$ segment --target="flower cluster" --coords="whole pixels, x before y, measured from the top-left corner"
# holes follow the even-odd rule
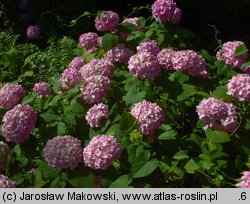
[[[98,35],[96,33],[92,32],[87,32],[89,33],[85,33],[81,35],[80,34],[79,41],[80,46],[85,48],[88,49],[86,50],[91,49],[98,45]]]
[[[133,51],[130,49],[123,46],[125,45],[121,44],[118,44],[118,45],[114,47],[107,52],[106,53],[104,57],[106,59],[112,62],[113,63],[117,63],[126,64],[124,65],[128,64],[129,58],[133,55]]]
[[[37,94],[39,97],[43,97],[47,96],[51,94],[51,89],[48,83],[44,82],[40,82],[38,83],[37,83],[34,85],[32,90],[37,93]]]
[[[236,98],[240,101],[245,101],[250,102],[250,76],[247,74],[239,74],[235,76],[227,83],[228,94],[231,95]]]
[[[87,113],[85,117],[88,123],[92,128],[97,127],[95,128],[100,127],[101,123],[103,119],[108,119],[108,118],[110,114],[108,107],[108,106],[102,103],[99,103],[90,108]]]
[[[85,80],[89,77],[91,76],[98,75],[106,76],[107,77],[112,78],[114,74],[114,68],[113,63],[105,59],[94,59],[90,61],[90,62],[83,66],[82,67],[79,71],[80,74],[82,79]]]
[[[101,75],[95,76],[96,75],[89,77],[85,80],[85,84],[82,85],[81,88],[80,87],[85,103],[90,104],[94,104],[102,102],[102,101],[106,96],[108,92],[110,86],[110,82],[109,78],[106,77]]]
[[[60,169],[62,168],[71,170],[77,167],[78,165],[82,160],[82,148],[81,141],[78,139],[68,135],[64,136],[57,136],[50,140],[48,140],[44,149],[44,155],[45,159],[48,163],[49,166]]]
[[[66,89],[68,89],[72,88],[78,84],[81,79],[81,77],[78,70],[75,68],[68,68],[70,69],[65,69],[63,73],[61,74],[60,83],[61,81],[61,86]]]
[[[137,48],[138,53],[141,52],[148,52],[155,56],[157,56],[157,55],[160,51],[160,49],[156,41],[154,40],[150,40],[143,42],[138,45]]]
[[[178,71],[184,71],[189,73],[190,75],[195,76],[208,77],[209,74],[206,68],[206,63],[205,59],[192,50],[180,50],[182,51],[177,51],[173,53],[172,57],[172,61],[174,69]]]
[[[110,135],[100,135],[92,138],[90,142],[87,147],[84,148],[83,153],[83,158],[85,165],[93,169],[106,169],[110,166],[111,166],[113,162],[119,158],[121,154],[121,148],[119,144],[117,143],[116,138]]]
[[[82,66],[86,64],[85,60],[81,57],[79,56],[77,57],[76,57],[70,62],[69,67],[70,68],[76,69],[79,70]]]
[[[158,53],[157,58],[159,63],[164,70],[174,70],[173,64],[172,61],[173,53],[174,55],[175,51],[173,49],[169,48],[165,48],[163,49]]]
[[[153,103],[145,100],[142,102],[136,103],[134,107],[132,108],[131,113],[136,119],[140,127],[141,132],[145,135],[150,142],[154,141],[155,135],[155,133],[158,129],[161,123],[165,121],[166,117],[163,110],[155,103]]]
[[[116,13],[112,11],[105,11],[101,13],[99,17],[98,15],[95,20],[95,26],[98,31],[113,31],[119,23],[119,15]]]
[[[245,44],[243,42],[239,41],[230,41],[228,42],[223,44],[220,50],[217,52],[216,57],[218,61],[222,61],[226,64],[232,67],[233,68],[240,68],[241,65],[246,62],[247,56],[247,54],[241,54],[237,56],[236,54],[237,48],[239,48],[241,46],[245,46]]]
[[[32,25],[28,27],[26,33],[27,38],[30,39],[36,39],[40,36],[41,30],[39,26],[37,25]]]
[[[151,8],[152,8],[152,13],[155,19],[164,22],[168,22],[177,23],[181,18],[181,11],[178,7],[177,9],[176,3],[172,0],[156,0],[153,4]]]
[[[223,100],[211,97],[207,99],[203,99],[199,104],[196,109],[199,119],[203,120],[207,125],[204,127],[205,129],[209,127],[213,129],[229,132],[232,132],[236,127],[238,123],[237,119],[237,115],[235,106],[231,103],[225,103]]]
[[[18,104],[12,109],[6,112],[3,118],[3,123],[1,132],[8,142],[21,143],[29,138],[29,135],[33,129],[35,125],[36,121],[36,114],[32,107],[29,105]]]
[[[0,141],[0,171],[1,173],[4,168],[6,160],[8,156],[10,150],[9,149],[8,145],[2,141]]]
[[[0,188],[15,188],[16,186],[15,182],[9,179],[8,177],[1,174],[0,175]]]
[[[0,90],[0,107],[2,107],[7,110],[8,110],[14,107],[21,99],[25,95],[25,91],[21,85],[15,84],[5,84]]]
[[[241,182],[240,182],[235,185],[241,188],[250,188],[250,171],[245,171],[243,174],[242,178],[241,176]]]
[[[128,64],[128,68],[132,74],[136,76],[141,79],[148,78],[151,80],[154,80],[160,73],[160,66],[158,62],[157,57],[148,52],[140,52],[130,57]]]

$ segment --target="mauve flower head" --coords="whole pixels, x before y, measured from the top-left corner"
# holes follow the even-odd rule
[[[88,145],[84,148],[83,153],[83,158],[85,165],[93,169],[106,169],[110,166],[111,166],[113,162],[119,158],[121,154],[121,148],[116,139],[116,138],[110,135],[99,135],[92,138]]]
[[[112,11],[104,11],[99,15],[101,16],[96,16],[95,22],[95,26],[98,31],[113,31],[119,23],[119,15],[116,13]]]
[[[77,85],[81,79],[81,77],[79,71],[75,68],[68,68],[70,69],[65,69],[63,73],[61,74],[60,83],[61,81],[61,86],[66,89],[70,89]]]
[[[18,6],[19,10],[23,12],[24,12],[28,11],[29,7],[29,3],[28,0],[20,0]]]
[[[241,182],[240,182],[235,185],[241,188],[250,188],[250,171],[245,171],[244,173],[243,171],[243,176],[241,178]]]
[[[10,151],[8,145],[2,141],[0,141],[0,172],[2,172],[4,168],[9,152]]]
[[[112,62],[113,63],[117,63],[126,64],[124,65],[128,64],[129,58],[133,55],[133,51],[130,49],[123,46],[125,45],[121,44],[118,44],[118,45],[109,50],[105,55],[104,58]]]
[[[71,169],[69,170],[75,169],[82,160],[82,147],[81,142],[80,140],[69,135],[65,135],[67,136],[57,136],[52,139],[47,141],[46,145],[43,151],[45,159],[48,163],[49,166],[55,168],[60,169],[62,168],[67,169]]]
[[[77,57],[76,57],[73,59],[72,60],[69,65],[69,68],[71,68],[79,70],[82,66],[86,64],[85,60],[81,57],[79,56]]]
[[[235,106],[231,103],[227,103],[225,102],[221,99],[211,97],[207,99],[203,99],[196,108],[196,111],[200,119],[206,123],[207,125],[203,128],[205,129],[210,128],[214,129],[228,132],[232,132],[236,127],[238,123],[237,119],[237,115]]]
[[[243,69],[243,70],[246,74],[250,74],[250,66],[248,66]]]
[[[179,21],[181,16],[181,12],[179,10],[175,10],[177,9],[176,4],[173,0],[156,0],[153,4],[151,8],[152,9],[152,13],[155,19],[164,22],[171,22],[175,23]]]
[[[159,63],[164,70],[174,70],[172,61],[172,57],[175,52],[173,49],[169,48],[165,48],[163,49],[158,53],[157,58]]]
[[[154,40],[148,40],[144,42],[142,42],[138,45],[136,49],[137,49],[138,53],[143,52],[148,52],[155,56],[160,52],[160,49],[156,41]]]
[[[230,41],[228,42],[223,44],[220,50],[217,52],[216,57],[218,61],[222,61],[226,64],[232,67],[233,68],[240,68],[241,65],[246,62],[247,57],[247,53],[236,56],[236,51],[239,46],[245,46],[245,44],[243,42],[239,41]]]
[[[230,95],[231,95],[236,98],[240,101],[245,101],[250,102],[250,76],[247,74],[239,74],[235,76],[230,80],[229,81],[227,85],[228,92],[226,92]]]
[[[90,62],[83,66],[82,67],[79,71],[80,74],[82,79],[85,80],[89,77],[95,75],[100,75],[105,76],[111,78],[114,76],[114,65],[109,60],[103,59],[94,59],[90,61]]]
[[[207,69],[206,68],[206,62],[204,58],[196,53],[195,51],[191,50],[180,50],[182,51],[177,51],[173,53],[172,57],[172,61],[174,69],[178,71],[181,71],[188,72],[190,75],[200,77],[208,77],[209,75],[209,73]]]
[[[80,87],[85,103],[90,104],[94,104],[102,102],[102,101],[106,96],[108,92],[110,86],[110,82],[109,78],[101,75],[93,75],[95,76],[91,76],[86,79],[84,84]]]
[[[7,176],[0,174],[0,188],[15,188],[16,186],[15,182],[9,179]]]
[[[8,110],[14,107],[25,95],[25,91],[21,85],[15,84],[8,84],[10,83],[6,84],[0,89],[0,107],[2,107],[7,110]]]
[[[158,62],[157,57],[148,52],[140,52],[130,57],[128,64],[128,68],[132,74],[141,79],[148,78],[153,81],[160,73],[160,66]]]
[[[159,128],[160,124],[166,120],[166,117],[164,112],[161,107],[154,103],[145,100],[143,101],[135,104],[130,113],[135,117],[140,127],[141,132],[146,136],[149,142],[153,142],[155,138],[155,133]]]
[[[80,46],[85,48],[87,49],[91,49],[98,45],[98,35],[96,33],[92,32],[90,32],[82,34],[79,38],[79,42]]]
[[[1,131],[3,136],[5,137],[7,142],[21,143],[28,139],[30,134],[34,127],[37,119],[36,114],[32,107],[29,105],[18,104],[12,109],[6,112],[4,116],[2,121],[3,123]]]
[[[85,119],[86,117],[87,122],[92,128],[96,128],[100,127],[101,123],[104,119],[108,119],[108,118],[110,114],[108,107],[108,106],[102,103],[99,103],[90,108],[87,113]]]
[[[39,97],[43,97],[47,96],[51,94],[51,89],[48,83],[44,82],[40,82],[38,83],[37,83],[34,85],[32,90],[37,93],[37,94]]]
[[[26,35],[28,39],[36,39],[40,36],[41,30],[39,26],[37,25],[32,25],[28,27],[27,30]]]

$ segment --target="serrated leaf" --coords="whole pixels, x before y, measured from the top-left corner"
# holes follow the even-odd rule
[[[247,46],[243,44],[239,46],[238,46],[235,51],[234,56],[239,56],[247,53],[248,51],[247,47],[245,47]]]
[[[195,95],[197,91],[197,88],[195,86],[187,84],[183,84],[183,88],[182,86],[183,92],[177,97],[177,101],[181,101],[185,100],[191,96]]]
[[[62,135],[60,136],[65,135],[68,133],[68,129],[67,125],[63,122],[59,122],[57,126],[57,135]]]
[[[143,32],[139,31],[135,31],[133,32],[128,36],[126,40],[129,41],[135,40],[140,41],[143,39],[144,39],[145,34]]]
[[[129,184],[134,180],[128,175],[123,175],[118,178],[112,183],[111,184],[109,187],[112,188],[124,188],[129,187]]]
[[[178,152],[172,157],[177,160],[181,160],[189,158],[188,154],[187,156],[188,151],[186,150],[182,150]]]
[[[56,114],[51,110],[48,111],[44,113],[39,115],[45,120],[43,121],[50,122],[57,120],[59,116]]]
[[[115,35],[110,33],[106,33],[102,38],[102,45],[103,47],[106,51],[109,50],[118,44],[119,40],[119,39],[118,35]]]
[[[158,138],[160,140],[174,140],[177,138],[175,136],[177,135],[177,131],[175,130],[170,130],[168,131],[167,131],[161,134]]]
[[[140,162],[136,162],[136,163],[132,165],[132,172],[133,178],[140,178],[145,177],[151,174],[159,165],[159,161],[157,159],[153,159],[151,160],[146,162],[142,161]]]
[[[122,97],[124,98],[123,99],[126,103],[126,105],[134,104],[140,101],[145,98],[146,94],[146,92],[144,91],[138,92],[136,86],[134,85],[132,85],[129,89],[126,95]]]
[[[230,137],[229,137],[228,133],[221,131],[220,131],[209,129],[206,130],[206,135],[209,140],[216,143],[223,143],[228,142],[230,141]]]
[[[184,169],[188,172],[186,173],[193,174],[195,173],[195,171],[199,170],[200,167],[199,166],[193,159],[190,159],[186,164],[184,167]]]
[[[226,87],[217,87],[213,93],[212,92],[211,96],[215,96],[213,97],[224,99],[226,101],[232,101],[233,99],[233,97],[227,94],[227,90],[228,91]]]
[[[117,27],[116,29],[120,32],[131,33],[129,32],[137,31],[137,27],[133,24],[126,22],[122,22],[124,23],[120,23]]]

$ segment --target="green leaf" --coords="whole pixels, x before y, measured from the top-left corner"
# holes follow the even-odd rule
[[[57,135],[61,135],[62,136],[67,134],[68,133],[68,129],[67,125],[63,122],[59,122],[57,126]]]
[[[127,41],[137,40],[138,41],[142,41],[140,40],[144,39],[145,34],[143,32],[139,31],[134,31],[127,37]]]
[[[29,94],[25,96],[22,101],[22,104],[28,104],[34,101],[35,99],[34,95],[33,94]]]
[[[202,56],[203,57],[204,57],[207,61],[212,63],[213,62],[213,58],[212,57],[205,49],[202,49],[200,52],[200,53]]]
[[[126,105],[134,104],[140,101],[145,98],[146,94],[146,92],[144,91],[138,92],[138,91],[135,85],[134,85],[130,86],[130,87],[126,95],[122,97],[124,98],[123,99],[126,103]]]
[[[163,131],[168,131],[172,129],[172,127],[171,126],[166,124],[162,124],[161,126],[160,124],[160,129],[165,130]]]
[[[133,178],[140,178],[145,177],[151,174],[159,165],[159,161],[157,159],[153,159],[147,162],[143,161],[137,162],[136,163],[132,165],[132,172]]]
[[[102,45],[103,47],[106,51],[109,50],[118,44],[119,40],[119,39],[118,35],[115,35],[110,33],[106,33],[102,38]]]
[[[187,156],[188,151],[186,150],[182,150],[178,152],[172,157],[177,160],[181,160],[189,158],[188,154]]]
[[[250,66],[250,61],[247,62],[242,64],[240,68],[243,69],[249,66]]]
[[[233,97],[227,94],[227,90],[228,91],[226,87],[217,87],[213,93],[210,95],[217,98],[220,98],[226,101],[232,101],[233,99]]]
[[[193,159],[190,159],[186,164],[184,167],[184,169],[188,172],[186,173],[193,174],[195,173],[195,171],[199,170],[200,167],[199,166]]]
[[[127,22],[122,22],[124,23],[120,23],[117,27],[116,29],[120,32],[129,33],[135,31],[137,31],[137,27],[136,26],[132,24]]]
[[[129,187],[129,184],[134,180],[128,175],[123,175],[118,178],[112,183],[111,184],[109,187],[112,188],[125,188]]]
[[[58,115],[53,112],[55,111],[50,110],[42,114],[39,115],[45,120],[43,121],[50,122],[57,120],[59,116]]]
[[[206,130],[206,135],[209,140],[216,143],[223,143],[228,142],[230,141],[230,137],[229,136],[226,132],[220,131],[209,129]]]
[[[131,126],[133,126],[136,120],[129,112],[125,111],[124,111],[119,122],[120,128],[122,130],[127,130],[131,128]]]
[[[164,173],[169,170],[170,166],[167,164],[161,161],[159,163],[159,167],[162,173]]]
[[[235,56],[239,56],[247,53],[248,51],[247,47],[245,47],[247,46],[243,44],[237,47],[235,52],[234,55]]]
[[[195,95],[197,91],[197,88],[195,86],[187,84],[183,84],[183,92],[177,97],[177,101],[181,101],[185,100],[191,96]]]
[[[168,131],[167,131],[161,134],[158,138],[160,140],[174,140],[177,138],[175,136],[177,135],[177,131],[175,130],[170,130]]]

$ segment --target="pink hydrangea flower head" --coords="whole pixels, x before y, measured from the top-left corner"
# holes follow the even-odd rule
[[[141,42],[137,47],[138,54],[140,52],[148,52],[155,56],[160,52],[160,49],[156,41],[154,40],[147,40],[149,41]]]
[[[173,53],[172,57],[172,61],[174,69],[178,71],[181,71],[188,72],[190,75],[200,77],[208,77],[209,75],[208,71],[206,68],[206,62],[204,58],[196,53],[195,51],[191,50],[180,50],[182,51],[177,51]]]
[[[198,115],[200,120],[204,121],[207,125],[203,128],[205,129],[210,128],[227,132],[232,132],[236,127],[238,123],[237,119],[237,115],[235,106],[231,103],[227,103],[220,99],[219,99],[211,97],[207,99],[203,99],[196,108],[196,111]]]
[[[246,74],[250,74],[250,66],[248,66],[244,68],[244,71]]]
[[[41,30],[39,26],[37,25],[32,25],[28,27],[26,33],[27,38],[30,39],[36,39],[40,36]]]
[[[114,67],[113,63],[108,60],[104,59],[94,59],[92,60],[81,68],[79,71],[80,74],[82,79],[85,80],[89,77],[92,76],[96,75],[100,75],[105,76],[111,78],[114,76]]]
[[[70,69],[65,69],[63,73],[61,74],[60,83],[61,81],[61,86],[66,89],[70,89],[77,85],[81,79],[81,78],[80,74],[78,70],[74,68],[68,68]]]
[[[69,135],[65,135],[67,136],[57,136],[52,139],[47,141],[46,145],[43,151],[45,159],[48,163],[49,166],[55,168],[60,169],[62,168],[67,169],[71,169],[69,170],[75,169],[82,160],[82,147],[81,142],[80,140]]]
[[[12,109],[6,112],[4,116],[2,121],[3,123],[1,131],[3,136],[5,137],[7,142],[21,143],[28,139],[30,134],[34,127],[37,119],[36,114],[32,107],[29,105],[18,104]]]
[[[25,91],[21,85],[15,84],[5,84],[0,90],[0,107],[2,107],[7,110],[8,110],[14,107],[25,95]]]
[[[160,66],[158,62],[157,57],[148,52],[140,52],[130,57],[128,64],[128,68],[132,74],[141,79],[148,78],[151,80],[154,80],[160,73]]]
[[[33,91],[36,92],[39,97],[43,97],[47,96],[51,94],[51,89],[48,83],[44,82],[38,82],[40,83],[36,83],[33,87]]]
[[[0,188],[15,188],[16,186],[15,182],[9,179],[8,177],[1,174],[0,175]]]
[[[95,20],[95,26],[98,31],[113,31],[119,23],[119,15],[116,13],[112,11],[103,11],[100,16],[97,16]]]
[[[148,141],[153,142],[155,138],[155,133],[159,128],[160,124],[166,120],[166,117],[164,111],[161,109],[162,108],[155,103],[153,103],[145,100],[142,102],[136,103],[134,107],[132,109],[130,113],[135,117],[140,127],[141,132],[147,137]]]
[[[10,151],[8,145],[2,141],[0,141],[0,172],[2,172],[4,168],[9,152]]]
[[[111,166],[113,162],[119,158],[121,154],[121,148],[116,139],[116,138],[110,135],[100,135],[93,137],[88,145],[84,148],[83,153],[83,158],[85,165],[93,169],[106,169],[110,166]]]
[[[18,5],[19,10],[23,12],[24,12],[28,11],[29,7],[29,3],[28,0],[20,0],[19,4]]]
[[[158,53],[157,58],[159,63],[164,70],[174,70],[172,61],[172,57],[175,52],[173,49],[169,48],[165,48],[163,49]]]
[[[172,19],[171,21],[175,24],[179,22],[181,18],[182,14],[182,13],[180,9],[176,7],[173,14]]]
[[[241,65],[246,62],[247,57],[247,53],[236,56],[236,51],[239,46],[243,46],[245,45],[243,42],[239,41],[231,41],[224,43],[219,51],[217,52],[216,57],[218,61],[222,61],[226,64],[232,67],[233,68],[240,68]]]
[[[79,70],[82,66],[86,64],[85,60],[81,57],[79,56],[77,57],[76,57],[70,62],[69,67],[70,68],[76,69]]]
[[[117,63],[126,64],[124,65],[128,64],[129,58],[133,55],[133,51],[130,49],[123,46],[125,45],[121,44],[118,44],[118,45],[109,50],[105,55],[104,58],[112,62],[113,63]]]
[[[96,128],[100,127],[101,123],[103,120],[104,119],[108,119],[108,118],[110,114],[108,107],[108,106],[102,103],[99,103],[90,108],[87,113],[85,119],[86,117],[87,122],[92,128]]]
[[[81,88],[80,87],[85,103],[90,104],[94,104],[102,102],[102,101],[106,96],[108,92],[110,86],[110,82],[109,78],[101,75],[96,75],[88,77],[85,81],[85,84],[82,85]]]
[[[79,42],[80,46],[85,48],[87,49],[91,49],[98,45],[98,35],[96,33],[92,32],[90,32],[82,34],[79,38]]]
[[[152,9],[152,13],[155,19],[164,22],[171,22],[175,23],[179,21],[181,16],[181,14],[179,10],[175,10],[177,9],[176,4],[173,0],[156,0],[153,4],[151,8]]]
[[[241,178],[241,182],[240,182],[235,185],[241,188],[250,188],[250,171],[245,171],[244,173],[243,171],[243,176]]]
[[[240,101],[245,101],[250,102],[250,76],[247,74],[239,74],[235,76],[230,80],[229,81],[227,85],[228,92],[226,92],[230,95],[231,95],[236,98]]]

